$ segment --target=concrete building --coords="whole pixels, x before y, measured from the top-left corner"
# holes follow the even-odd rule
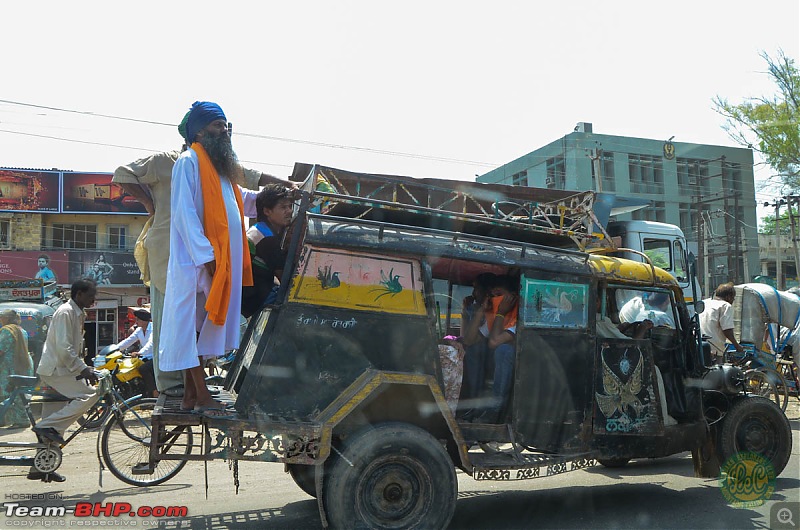
[[[128,308],[149,303],[149,291],[142,282],[133,252],[137,238],[147,219],[145,209],[130,197],[124,196],[111,183],[111,174],[0,167],[0,282],[38,278],[43,262],[59,286],[68,292],[70,284],[80,277],[91,277],[98,282],[97,304],[87,311],[85,330],[86,346],[91,355],[106,345],[118,342],[132,323]]]
[[[664,222],[680,226],[687,238],[690,249],[698,256],[699,276],[704,294],[725,281],[744,283],[760,273],[752,151],[748,149],[663,140],[627,137],[594,133],[592,124],[581,122],[565,136],[503,165],[478,177],[477,182],[498,183],[580,191],[589,189],[649,200],[649,207],[621,216],[619,220],[647,220]]]
[[[760,258],[760,274],[755,280],[777,287],[782,290],[799,286],[796,261],[800,261],[800,249],[795,249],[790,236],[779,236],[759,234]],[[779,277],[777,273],[779,269],[781,273]]]

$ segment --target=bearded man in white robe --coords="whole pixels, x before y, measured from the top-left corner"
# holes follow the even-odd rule
[[[187,123],[187,141],[192,146],[182,153],[173,167],[172,180],[170,250],[161,335],[159,365],[160,370],[184,370],[186,380],[182,408],[215,417],[228,415],[223,405],[212,398],[205,383],[204,359],[221,356],[239,346],[239,331],[242,285],[252,285],[252,273],[244,233],[244,217],[256,217],[255,199],[258,193],[240,188],[241,171],[231,144],[226,117],[218,105],[208,102],[194,102]]]

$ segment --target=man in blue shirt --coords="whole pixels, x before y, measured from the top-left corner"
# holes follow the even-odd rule
[[[39,278],[43,279],[45,283],[49,282],[56,281],[56,277],[53,271],[49,267],[50,257],[45,254],[41,254],[38,258],[37,262],[39,269],[34,278],[39,280]]]

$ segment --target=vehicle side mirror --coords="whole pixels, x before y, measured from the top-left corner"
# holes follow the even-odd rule
[[[700,300],[694,302],[694,308],[696,313],[699,314],[703,312],[705,306],[704,301]]]

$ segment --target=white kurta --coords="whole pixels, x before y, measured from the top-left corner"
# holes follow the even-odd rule
[[[228,221],[231,252],[231,296],[225,324],[220,326],[209,321],[204,306],[211,284],[211,278],[203,265],[215,259],[213,247],[204,234],[203,219],[204,206],[196,153],[190,148],[178,158],[173,169],[171,206],[170,250],[161,334],[159,340],[159,368],[164,371],[181,370],[199,366],[199,357],[217,357],[239,346],[243,249],[242,228],[239,212],[232,186],[228,178],[221,178],[222,190]],[[257,192],[241,189],[245,216],[256,217],[255,201]]]

